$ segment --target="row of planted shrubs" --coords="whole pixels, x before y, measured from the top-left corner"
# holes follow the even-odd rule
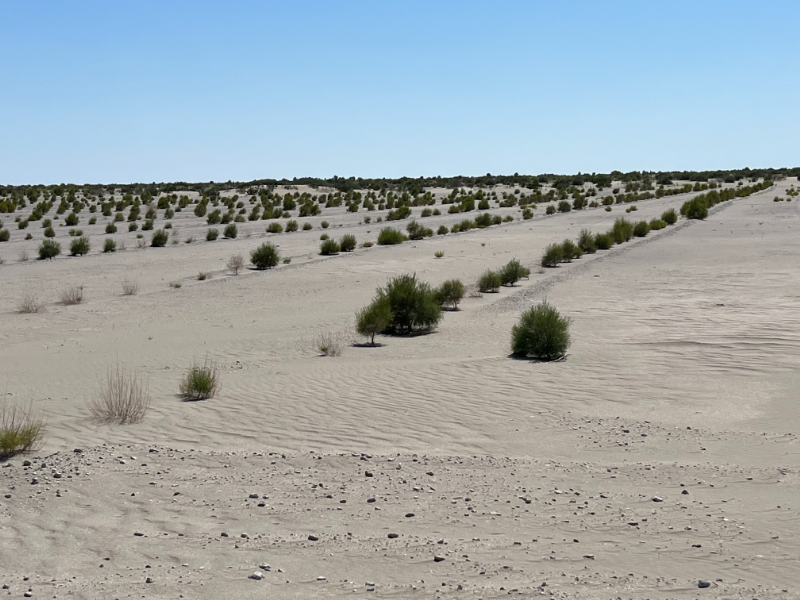
[[[559,263],[570,262],[574,259],[580,258],[583,254],[592,254],[600,250],[608,250],[615,244],[620,244],[628,241],[634,237],[644,237],[652,230],[659,230],[676,223],[678,219],[678,215],[674,209],[669,209],[662,214],[660,219],[654,219],[649,222],[645,221],[631,222],[619,217],[608,232],[594,234],[586,228],[580,232],[577,242],[567,239],[560,243],[550,244],[543,253],[541,260],[541,267],[556,267]]]
[[[680,210],[680,214],[690,219],[695,219],[702,220],[708,217],[708,210],[717,204],[730,200],[737,197],[745,197],[762,190],[767,189],[773,185],[773,181],[767,180],[763,181],[763,182],[748,186],[743,186],[736,188],[715,189],[697,196],[683,203]]]
[[[418,240],[435,235],[434,231],[420,224],[416,220],[412,220],[406,227],[406,234],[399,230],[390,227],[384,228],[380,231],[377,242],[380,245],[396,245],[408,240]],[[488,213],[484,213],[473,220],[465,219],[449,228],[442,224],[436,231],[437,236],[468,231],[472,229],[480,229],[506,222],[513,221],[513,217],[509,215],[504,218],[498,215],[492,215]]]

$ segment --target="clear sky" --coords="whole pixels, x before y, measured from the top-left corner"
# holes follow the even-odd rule
[[[590,172],[800,166],[800,1],[520,1],[238,1],[6,1],[0,2],[0,183],[220,181],[276,177],[352,175],[368,177]]]

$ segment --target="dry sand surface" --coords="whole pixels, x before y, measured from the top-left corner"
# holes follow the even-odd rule
[[[8,260],[0,268],[0,382],[8,402],[32,403],[48,421],[43,448],[0,465],[0,584],[8,597],[63,598],[321,598],[358,596],[396,598],[799,598],[800,585],[800,202],[773,202],[795,179],[773,189],[716,206],[705,222],[680,220],[678,225],[542,273],[535,266],[546,244],[576,236],[580,229],[605,230],[623,210],[592,209],[325,258],[315,256],[320,229],[279,237],[283,253],[298,259],[273,271],[224,274],[224,263],[233,252],[248,253],[260,240],[247,239],[21,263]],[[320,357],[312,345],[315,334],[352,328],[353,316],[391,276],[411,271],[434,285],[454,276],[467,282],[515,257],[534,268],[529,281],[479,298],[468,298],[430,335],[381,339],[381,348],[348,346],[341,357]],[[540,363],[509,358],[509,332],[522,310],[545,297],[573,320],[573,344],[564,362]],[[86,408],[106,367],[118,363],[147,375],[153,405],[141,424],[111,427],[93,422]],[[222,365],[222,392],[212,400],[185,403],[177,396],[179,379],[191,364],[208,356]],[[679,196],[641,202],[633,217],[651,219],[686,199]],[[14,306],[26,289],[49,301],[43,314],[18,314]],[[87,299],[77,307],[54,302],[63,288],[83,284]],[[138,280],[138,295],[121,296],[120,282]],[[195,280],[200,269],[214,274],[208,281]]]

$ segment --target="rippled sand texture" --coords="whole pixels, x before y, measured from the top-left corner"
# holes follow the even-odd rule
[[[0,470],[0,581],[13,596],[101,598],[327,598],[372,593],[373,597],[490,598],[549,596],[560,598],[800,598],[800,444],[800,202],[772,202],[793,180],[760,194],[718,205],[705,222],[690,221],[539,274],[536,264],[546,244],[576,236],[580,229],[605,230],[621,212],[583,211],[323,259],[313,255],[320,231],[284,242],[303,261],[271,271],[224,275],[221,267],[232,252],[248,253],[260,240],[240,239],[220,245],[185,246],[0,266],[0,381],[11,401],[32,401],[48,420],[47,442],[34,457],[16,457]],[[311,343],[316,333],[352,327],[353,315],[389,277],[411,271],[435,285],[452,276],[471,284],[485,268],[497,268],[515,256],[534,269],[529,281],[479,298],[468,298],[429,336],[382,339],[379,348],[347,347],[340,358],[319,358]],[[573,320],[573,346],[566,362],[543,364],[509,358],[509,331],[522,310],[545,297]],[[143,424],[128,426],[97,425],[85,409],[105,368],[116,361],[147,374],[154,403]],[[223,392],[211,401],[185,403],[176,396],[179,378],[193,362],[209,356],[223,365]],[[26,288],[53,300],[44,314],[17,315],[14,304]],[[650,220],[685,197],[640,202],[631,217]],[[87,301],[78,307],[54,304],[59,291],[69,285],[85,285]],[[140,294],[127,298],[118,293],[122,279],[138,279]],[[271,565],[261,581],[247,579],[263,562]],[[196,281],[199,269],[215,272],[212,280]]]

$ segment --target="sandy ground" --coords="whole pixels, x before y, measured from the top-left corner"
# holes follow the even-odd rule
[[[465,299],[460,311],[447,313],[436,333],[410,338],[382,338],[379,348],[348,347],[340,358],[319,357],[312,344],[315,334],[351,328],[354,314],[390,276],[412,271],[433,284],[455,276],[467,282],[515,257],[534,267],[544,247],[587,228],[604,231],[622,211],[587,210],[326,258],[315,256],[320,229],[279,237],[283,252],[298,259],[271,272],[224,273],[227,257],[256,247],[260,237],[25,263],[8,261],[0,267],[0,382],[8,402],[32,403],[47,418],[47,437],[41,450],[0,465],[0,584],[10,597],[145,598],[322,598],[370,594],[374,597],[486,598],[548,596],[562,598],[800,598],[800,268],[800,202],[772,202],[793,180],[758,195],[721,204],[704,222],[686,222],[548,271],[494,295]],[[545,297],[573,320],[573,344],[566,362],[538,363],[509,358],[509,331],[522,310]],[[116,362],[147,375],[153,406],[141,425],[99,426],[85,407],[105,369]],[[180,377],[192,363],[208,357],[223,365],[223,392],[211,401],[185,403],[176,395]],[[637,203],[636,219],[655,217],[686,198],[679,196]],[[23,316],[14,309],[24,290],[48,299],[47,313]],[[84,284],[87,301],[75,307],[55,303],[61,289]],[[373,235],[380,229],[342,219],[342,227]],[[121,296],[122,280],[139,281],[139,295]],[[196,281],[200,269],[214,273],[210,280]],[[428,226],[462,219],[445,215]],[[248,579],[262,565],[263,580]]]

